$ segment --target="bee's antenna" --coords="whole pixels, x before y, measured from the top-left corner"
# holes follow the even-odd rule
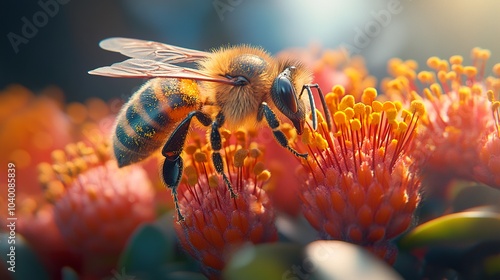
[[[307,84],[303,85],[303,87],[299,97],[300,98],[305,90],[307,91],[310,103],[310,106],[312,115],[313,129],[316,130],[317,128],[317,122],[316,107],[312,93],[311,87],[316,88],[322,104],[324,116],[324,119],[326,119],[328,130],[330,131],[332,130],[332,126],[330,116],[330,112],[327,105],[323,94],[321,89],[317,83],[315,84]]]

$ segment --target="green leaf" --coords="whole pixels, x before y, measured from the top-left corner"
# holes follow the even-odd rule
[[[190,272],[180,271],[176,271],[178,272],[174,272],[167,275],[166,279],[173,280],[207,280],[207,277],[200,273]]]
[[[329,279],[342,280],[359,279],[382,280],[400,280],[402,278],[394,269],[362,247],[350,243],[339,241],[331,241],[321,240],[313,242],[306,246],[305,251],[305,257],[302,262],[300,270],[296,270],[293,274],[289,273],[286,279],[305,279],[304,275],[311,275],[313,279]]]
[[[8,237],[10,237],[9,233],[0,233],[0,258],[8,270],[10,268],[15,270],[15,272],[9,272],[13,280],[33,279],[48,280],[50,278],[45,268],[38,257],[33,251],[25,239],[18,233],[15,235],[15,239]],[[15,240],[15,244],[11,242]]]
[[[145,224],[137,229],[130,239],[120,258],[118,268],[119,271],[126,271],[127,275],[147,275],[151,277],[159,274],[162,267],[171,257],[173,253],[173,238],[167,236],[164,230],[153,224]]]
[[[500,240],[500,214],[485,208],[476,210],[451,214],[434,219],[417,227],[404,236],[399,243],[401,249],[410,249],[427,246],[440,245],[462,245],[467,242],[472,242],[492,240]]]
[[[278,243],[271,244],[249,245],[242,248],[235,253],[227,264],[223,272],[223,279],[253,280],[254,279],[287,279],[285,273],[293,267],[299,265],[302,258],[302,247],[294,244]]]
[[[79,278],[78,274],[77,273],[73,268],[67,267],[63,267],[61,272],[62,274],[62,279],[65,280],[78,280]]]

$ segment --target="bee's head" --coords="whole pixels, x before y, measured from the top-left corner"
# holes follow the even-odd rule
[[[274,80],[271,89],[271,97],[277,109],[287,117],[291,121],[299,135],[303,132],[304,128],[306,109],[303,100],[301,100],[299,96],[302,85],[310,82],[310,76],[307,71],[300,69],[303,67],[297,66],[288,66],[281,71]],[[298,89],[297,85],[300,86]]]

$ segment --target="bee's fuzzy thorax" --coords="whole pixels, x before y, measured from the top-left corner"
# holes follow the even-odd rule
[[[248,85],[236,86],[228,84],[207,82],[203,84],[211,96],[205,97],[210,100],[214,100],[216,105],[220,108],[226,118],[226,125],[233,128],[242,127],[249,127],[255,125],[257,117],[257,112],[261,103],[267,101],[267,97],[269,93],[272,82],[271,67],[274,63],[274,59],[265,51],[261,48],[244,45],[232,47],[223,47],[214,51],[213,55],[199,63],[199,69],[211,76],[236,77],[241,76],[248,80]]]

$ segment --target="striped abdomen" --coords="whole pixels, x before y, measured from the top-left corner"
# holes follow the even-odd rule
[[[120,167],[125,166],[143,160],[165,144],[169,135],[176,127],[179,122],[186,117],[189,112],[200,109],[202,104],[199,95],[197,84],[194,80],[157,78],[149,81],[145,84],[136,92],[122,109],[118,116],[115,131],[113,138],[113,147],[115,156]]]

